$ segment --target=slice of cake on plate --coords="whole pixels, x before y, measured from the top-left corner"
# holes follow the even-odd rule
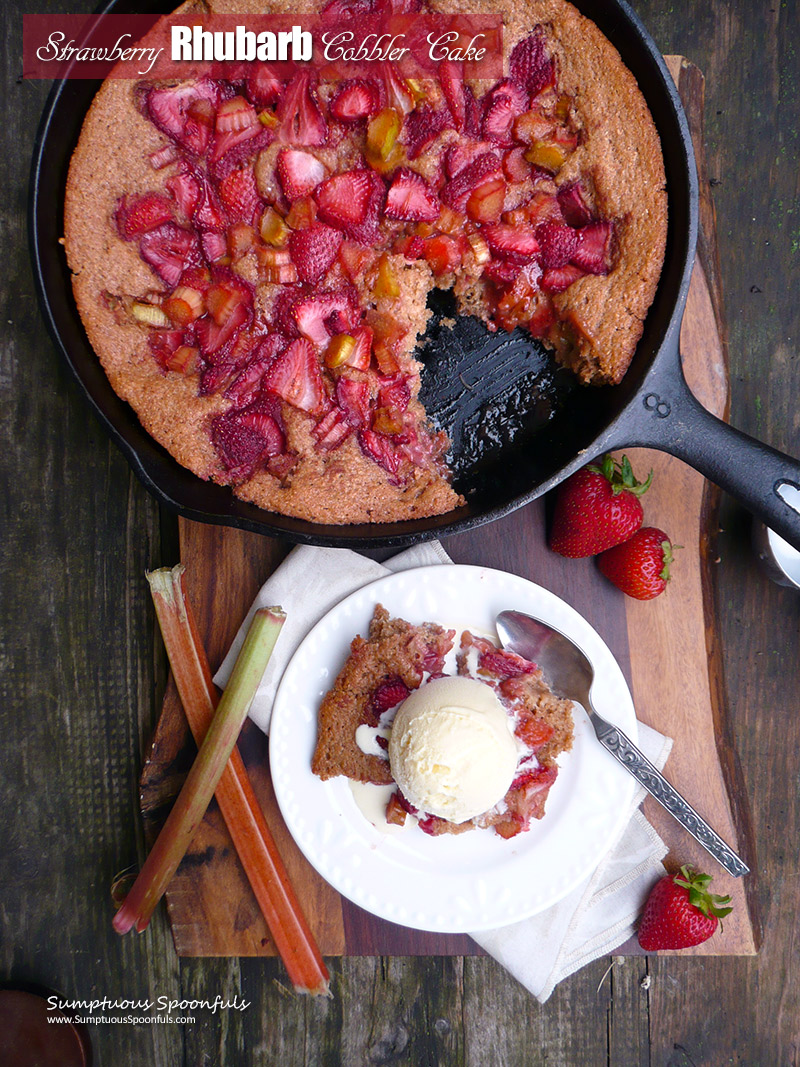
[[[558,774],[557,756],[571,748],[573,735],[572,702],[555,697],[547,687],[537,666],[515,654],[501,650],[485,638],[463,631],[457,656],[457,677],[442,672],[456,632],[429,622],[417,625],[389,617],[387,610],[378,604],[366,638],[354,638],[349,656],[319,708],[318,740],[312,762],[312,771],[324,780],[342,775],[355,781],[399,785],[388,802],[386,821],[402,825],[410,813],[424,832],[434,836],[490,827],[506,839],[530,828],[530,820],[543,818],[547,795]]]

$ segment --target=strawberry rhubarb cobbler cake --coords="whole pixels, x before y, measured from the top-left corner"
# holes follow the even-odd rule
[[[661,145],[637,83],[598,28],[564,0],[525,0],[497,5],[481,1],[468,6],[504,17],[504,75],[493,82],[466,80],[459,64],[442,62],[431,79],[406,79],[391,63],[369,64],[358,77],[330,80],[306,63],[284,78],[265,63],[240,64],[177,83],[107,79],[89,110],[68,176],[64,239],[77,303],[88,334],[115,391],[133,406],[145,428],[184,466],[266,509],[318,523],[388,522],[446,513],[463,502],[448,477],[446,428],[433,428],[419,400],[420,366],[413,353],[430,317],[425,303],[432,287],[453,289],[461,313],[479,317],[490,330],[525,328],[585,383],[618,383],[629,365],[660,275],[666,235],[666,198]],[[324,10],[352,21],[384,9],[406,14],[421,10],[422,0],[332,0]],[[210,8],[240,14],[272,10],[254,2],[230,1]],[[454,13],[455,0],[432,0],[426,11]],[[283,10],[310,11],[309,4],[286,2]]]
[[[558,774],[557,756],[573,747],[572,703],[552,695],[536,665],[465,630],[456,657],[458,678],[480,683],[505,715],[502,731],[508,734],[513,754],[506,784],[490,807],[468,818],[452,820],[411,802],[403,788],[417,785],[416,796],[459,792],[458,783],[447,780],[453,770],[480,783],[484,758],[489,762],[491,734],[485,730],[477,734],[477,744],[465,747],[463,730],[457,720],[471,709],[450,707],[452,691],[445,700],[443,728],[423,722],[424,735],[411,762],[392,734],[407,705],[449,681],[444,672],[445,658],[453,646],[455,632],[429,622],[417,626],[390,616],[384,607],[377,604],[367,638],[357,636],[352,642],[350,655],[319,708],[318,741],[312,760],[312,771],[324,780],[343,775],[356,781],[387,785],[398,782],[386,809],[386,822],[403,826],[409,814],[415,817],[420,829],[429,835],[454,834],[477,828],[491,828],[505,839],[529,829],[531,820],[543,818],[547,796]],[[487,709],[479,695],[471,697],[482,720]],[[445,796],[443,810],[454,810],[451,797]],[[363,741],[364,730],[371,739],[369,745]]]

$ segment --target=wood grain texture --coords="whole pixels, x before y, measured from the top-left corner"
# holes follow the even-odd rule
[[[756,870],[755,849],[745,791],[719,680],[715,610],[708,593],[716,563],[716,541],[719,492],[690,466],[652,449],[629,449],[637,469],[654,471],[653,486],[644,499],[645,523],[665,530],[674,543],[690,549],[677,552],[669,594],[652,603],[625,602],[634,693],[657,695],[657,701],[638,702],[640,715],[653,726],[679,719],[684,724],[669,761],[668,777],[678,791],[691,798],[708,823]],[[701,193],[700,239],[681,335],[684,374],[691,389],[707,410],[723,419],[729,410],[725,316],[720,288],[714,206],[707,186],[703,131],[704,80],[700,70],[679,57],[668,57],[667,63],[684,102],[697,154]],[[753,954],[761,938],[752,874],[744,879],[732,877],[707,858],[706,851],[651,798],[645,798],[644,812],[670,847],[667,864],[672,870],[688,862],[714,874],[716,892],[731,894],[734,910],[717,937],[687,952],[692,955]],[[713,746],[719,758],[710,765],[703,756]]]
[[[581,610],[609,643],[626,671],[640,718],[675,740],[666,775],[725,839],[747,857],[753,850],[747,835],[748,807],[740,778],[730,773],[738,758],[728,733],[726,709],[710,673],[707,643],[715,641],[714,615],[705,595],[718,498],[703,477],[679,461],[660,453],[635,448],[630,455],[640,476],[652,467],[655,483],[644,499],[646,523],[666,529],[676,544],[683,545],[668,594],[644,605],[622,595],[601,578],[590,561],[564,561],[546,549],[543,520],[532,526],[530,507],[491,526],[444,542],[457,561],[504,568],[541,583]],[[216,806],[201,827],[166,896],[176,948],[180,956],[270,955],[274,950]],[[389,924],[342,900],[316,875],[291,841],[269,786],[265,745],[251,732],[242,753],[320,945],[323,954],[469,955],[479,951],[470,938],[429,935]],[[180,520],[181,556],[212,667],[220,662],[258,587],[282,556],[276,543],[257,536]],[[690,289],[681,337],[684,367],[691,388],[708,409],[722,417],[727,409],[728,389],[721,294],[709,285],[705,262],[713,277],[716,244],[712,233],[706,233]],[[669,847],[673,867],[689,862],[714,871],[718,891],[732,895],[735,910],[715,939],[691,951],[699,955],[753,954],[760,936],[742,880],[729,876],[707,857],[703,849],[655,801],[646,805],[647,814]],[[156,747],[143,778],[143,806],[161,817],[165,788],[173,787],[175,761],[188,739],[182,712],[170,688],[156,735]],[[669,66],[697,132],[697,149],[702,168],[703,75],[680,57],[669,57]],[[705,208],[701,225],[713,225],[713,212]],[[620,952],[638,950],[635,941]]]
[[[726,496],[721,497],[713,596],[732,727],[737,739],[746,794],[751,800],[763,927],[763,945],[757,957],[739,961],[703,960],[660,958],[649,962],[648,1011],[652,1062],[678,1067],[694,1064],[795,1064],[800,1046],[800,963],[796,950],[796,919],[800,906],[797,856],[788,857],[799,830],[796,762],[786,728],[794,706],[797,636],[800,631],[800,597],[764,580],[750,549],[750,517]],[[731,391],[730,420],[739,428],[793,454],[800,455],[800,429],[795,398],[800,387],[800,364],[796,358],[800,308],[780,295],[798,265],[797,187],[799,106],[795,91],[800,72],[795,44],[800,33],[800,10],[797,5],[712,3],[684,18],[685,9],[668,11],[652,0],[643,0],[636,8],[656,37],[696,61],[706,75],[706,160],[718,221],[717,234],[727,316]],[[744,162],[749,153],[762,156],[762,166]]]
[[[124,989],[160,988],[166,996],[180,995],[180,976],[165,915],[159,914],[144,937],[121,940],[112,931],[110,887],[116,872],[143,859],[144,844],[137,802],[138,762],[144,758],[155,718],[152,698],[161,664],[154,654],[154,631],[141,581],[143,568],[154,565],[161,555],[159,510],[137,483],[126,462],[90,414],[57,357],[38,310],[30,271],[25,209],[33,138],[50,84],[22,82],[22,7],[3,10],[5,45],[0,63],[3,150],[0,154],[0,180],[5,193],[0,211],[2,350],[0,376],[0,576],[0,681],[3,745],[0,754],[0,981],[41,985],[64,996],[124,995]],[[103,1023],[89,1030],[97,1061],[118,1062],[177,1063],[183,1041],[176,1028],[124,1028]],[[56,0],[48,8],[53,14],[75,11],[72,2]]]
[[[766,582],[751,553],[748,515],[723,496],[710,595],[717,624],[718,685],[725,690],[758,845],[758,896],[764,917],[764,943],[757,957],[654,957],[599,960],[560,985],[546,1005],[540,1007],[490,958],[451,959],[331,958],[334,998],[321,1004],[290,995],[276,959],[178,959],[163,909],[143,936],[120,939],[111,931],[108,886],[114,872],[143,858],[137,778],[163,697],[164,663],[156,656],[143,569],[178,559],[175,518],[159,514],[64,374],[36,309],[28,260],[25,213],[30,153],[48,83],[20,82],[22,14],[38,5],[10,0],[4,6],[7,44],[0,59],[3,74],[0,233],[4,269],[0,284],[3,329],[0,485],[2,496],[0,651],[4,743],[0,757],[0,981],[37,982],[71,996],[209,996],[238,990],[251,1004],[245,1011],[198,1012],[192,1025],[99,1025],[90,1029],[96,1063],[189,1067],[227,1063],[250,1067],[390,1064],[394,1067],[585,1067],[793,1067],[800,1047],[800,967],[796,928],[800,905],[800,788],[797,774],[800,596]],[[662,50],[688,55],[706,74],[706,164],[717,211],[720,270],[729,327],[731,422],[777,447],[799,454],[800,304],[792,295],[800,251],[797,203],[800,162],[800,5],[752,0],[633,0],[633,6]],[[536,505],[512,534],[528,545],[542,518]],[[53,0],[48,12],[93,10],[94,0]],[[508,547],[495,540],[491,550],[501,566]]]
[[[625,599],[631,659],[631,679],[642,719],[676,737],[666,774],[673,785],[694,803],[700,813],[755,871],[756,859],[748,804],[719,679],[714,604],[708,594],[716,564],[716,541],[719,492],[698,473],[678,460],[654,450],[629,450],[636,469],[654,471],[653,486],[644,499],[645,523],[665,530],[678,549],[668,594],[649,604]],[[707,182],[703,132],[704,80],[700,71],[680,57],[667,57],[668,66],[681,94],[695,143],[701,192],[700,233],[697,258],[681,332],[681,350],[685,378],[697,398],[711,413],[725,419],[729,406],[726,324],[720,287],[714,211]],[[709,859],[704,849],[651,798],[645,798],[644,813],[671,848],[666,864],[672,870],[687,862],[714,874],[715,891],[732,896],[733,912],[715,938],[686,952],[693,955],[753,954],[761,939],[753,873],[744,879],[732,877]],[[718,753],[713,765],[704,756],[712,748]],[[653,694],[644,703],[638,694]]]

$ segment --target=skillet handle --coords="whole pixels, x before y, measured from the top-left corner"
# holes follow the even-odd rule
[[[667,377],[649,380],[614,429],[622,443],[613,447],[652,446],[682,459],[734,497],[796,549],[800,551],[800,462],[732,427],[707,411],[689,390],[682,373],[675,375],[674,371]]]

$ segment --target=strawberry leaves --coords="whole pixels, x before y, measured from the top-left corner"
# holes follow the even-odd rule
[[[591,464],[587,466],[588,470],[603,474],[609,481],[613,494],[617,495],[624,491],[630,492],[637,496],[641,496],[652,484],[653,470],[649,472],[647,479],[643,482],[639,482],[636,478],[627,455],[623,455],[619,462],[610,454],[605,454],[599,466]]]
[[[712,881],[712,876],[695,872],[685,864],[680,871],[682,878],[675,876],[674,883],[687,889],[690,904],[702,911],[704,915],[723,918],[732,912],[732,907],[727,906],[731,899],[729,895],[724,896],[708,894],[708,887]]]

